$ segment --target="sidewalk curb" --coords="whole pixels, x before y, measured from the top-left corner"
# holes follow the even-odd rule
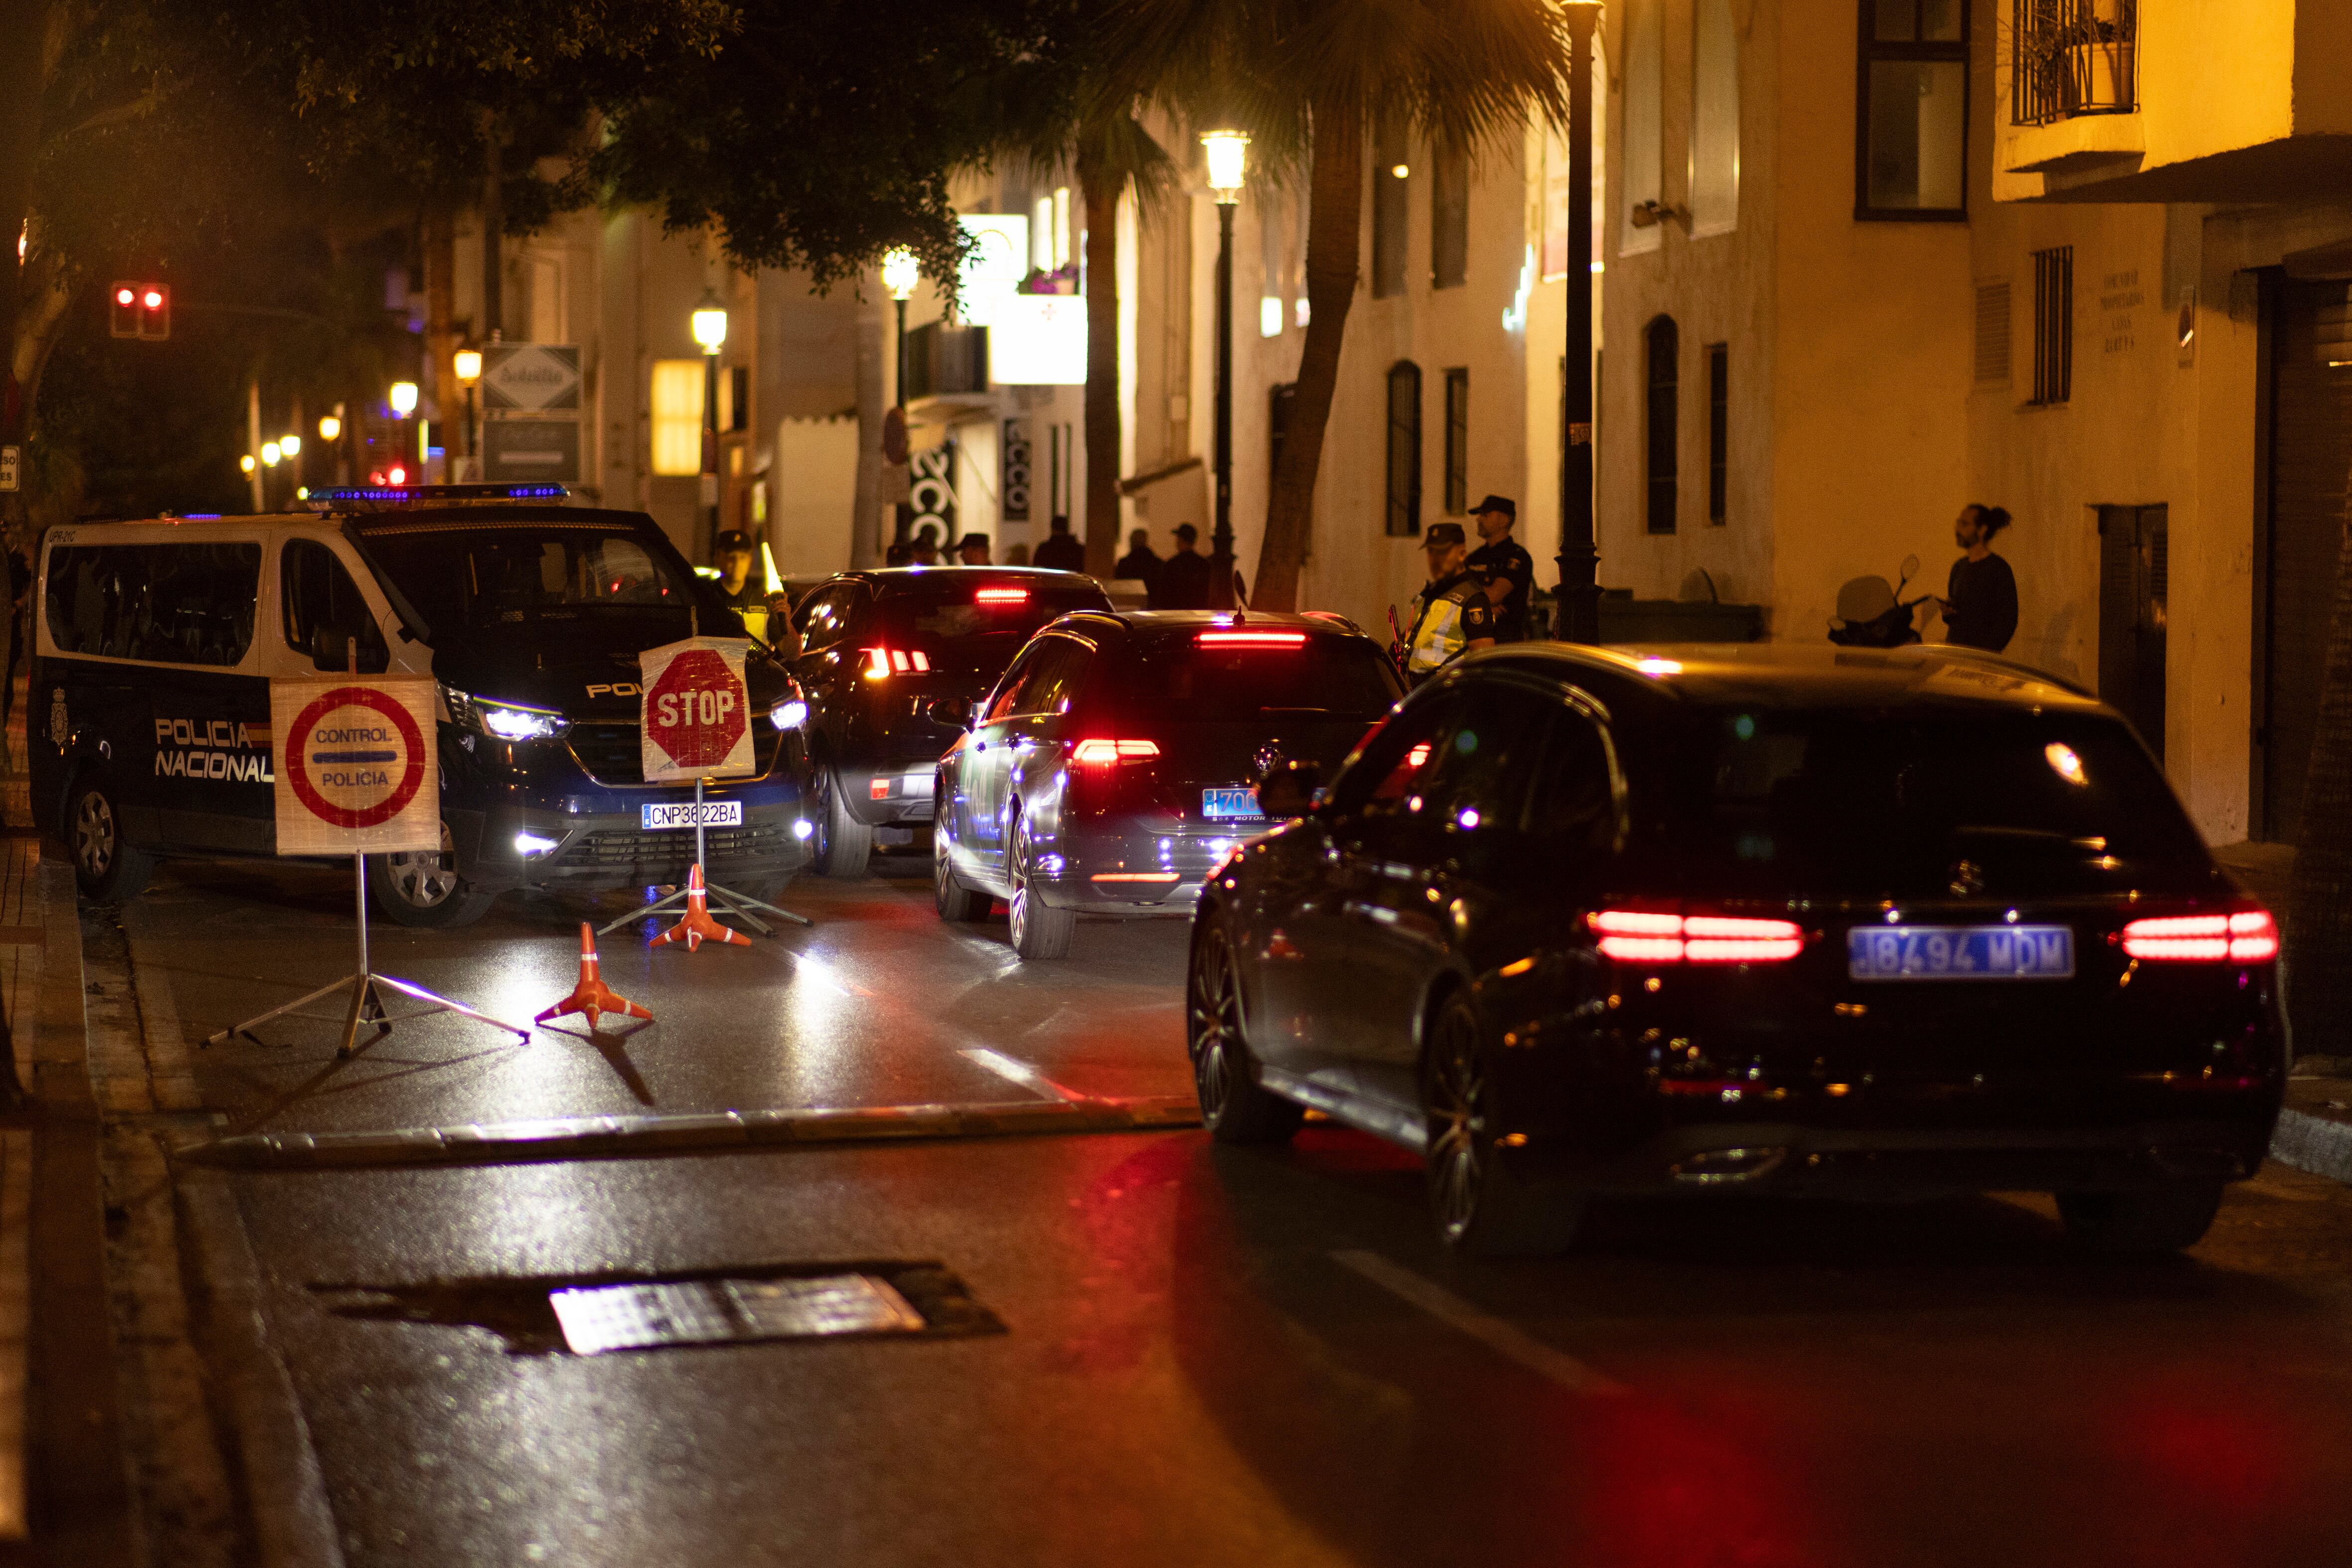
[[[2352,1124],[2310,1114],[2289,1107],[2281,1110],[2270,1150],[2271,1157],[2295,1169],[2352,1186]]]
[[[355,1133],[238,1134],[185,1147],[176,1153],[179,1164],[247,1170],[299,1170],[393,1166],[464,1166],[627,1157],[719,1150],[1013,1135],[1171,1130],[1200,1125],[1198,1104],[1189,1096],[941,1105],[561,1118]]]
[[[266,1335],[260,1270],[226,1174],[192,1168],[175,1182],[183,1233],[192,1244],[192,1293],[208,1362],[223,1375],[215,1383],[239,1490],[250,1511],[253,1535],[263,1568],[342,1568],[340,1541],[321,1472],[290,1375]]]

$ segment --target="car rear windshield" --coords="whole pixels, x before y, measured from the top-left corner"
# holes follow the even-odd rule
[[[2122,878],[2170,868],[2188,875],[2206,866],[2202,843],[2151,758],[2121,723],[2094,715],[1946,714],[1725,709],[1701,715],[1654,781],[1667,801],[1669,855],[1694,877],[1724,892],[1795,892],[1918,895],[1948,893],[1959,861],[1972,862],[1990,893],[2108,891]]]
[[[1128,649],[1088,690],[1087,703],[1108,716],[1174,721],[1244,719],[1282,715],[1372,721],[1385,713],[1403,693],[1393,665],[1369,639],[1309,632],[1298,643],[1204,644],[1190,631],[1181,634],[1151,638]]]
[[[958,582],[954,570],[946,570],[917,588],[899,588],[884,595],[874,607],[875,639],[891,649],[922,653],[934,672],[1000,674],[1035,631],[1064,614],[1083,609],[1108,610],[1108,600],[1087,580],[1045,583],[982,577]]]
[[[491,525],[422,521],[370,527],[365,535],[368,549],[432,629],[460,624],[471,628],[683,611],[691,590],[660,551],[626,526],[553,524]]]

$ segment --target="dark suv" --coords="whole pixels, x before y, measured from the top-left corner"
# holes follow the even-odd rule
[[[863,875],[877,829],[901,833],[931,822],[934,763],[962,732],[959,724],[931,715],[960,716],[988,691],[1034,631],[1070,611],[1111,609],[1106,594],[1092,579],[1077,574],[1023,568],[897,568],[842,574],[819,586],[800,602],[793,619],[803,647],[793,668],[810,701],[807,733],[813,773],[813,866],[823,875],[846,878]]]

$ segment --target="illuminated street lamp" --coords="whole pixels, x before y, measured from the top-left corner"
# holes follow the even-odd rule
[[[342,421],[334,414],[321,415],[318,423],[318,434],[322,441],[331,444],[340,437]]]
[[[1231,609],[1234,592],[1234,544],[1231,516],[1233,325],[1232,321],[1233,241],[1235,208],[1244,178],[1248,136],[1233,129],[1221,129],[1204,132],[1201,138],[1206,155],[1209,185],[1217,204],[1220,237],[1216,274],[1214,449],[1215,507],[1212,540],[1213,605]]]
[[[1593,120],[1592,89],[1592,39],[1603,8],[1598,0],[1567,0],[1562,6],[1570,26],[1567,298],[1565,329],[1564,428],[1560,480],[1561,518],[1555,635],[1564,641],[1592,643],[1599,641],[1597,566],[1593,511],[1591,204]]]
[[[249,475],[253,474],[257,467],[257,461],[252,454],[241,455],[239,461],[241,472]]]
[[[719,497],[717,402],[719,356],[728,332],[728,310],[714,290],[707,290],[701,303],[691,312],[691,334],[705,356],[704,412],[700,489],[705,514],[705,543],[706,559],[719,529]]]
[[[281,449],[279,444],[273,441],[263,444],[260,455],[264,465],[274,468],[281,459]]]
[[[302,448],[302,438],[298,434],[289,434],[280,437],[277,444],[282,455],[288,458],[292,458],[299,455]]]
[[[404,419],[413,414],[418,404],[419,390],[415,382],[404,381],[394,382],[389,388],[387,399],[389,405],[396,416]]]
[[[919,277],[919,265],[912,250],[900,246],[885,254],[881,268],[883,280],[895,303],[897,335],[897,384],[896,405],[903,413],[907,403],[907,307]]]
[[[465,387],[466,403],[466,454],[477,471],[470,476],[479,481],[488,477],[480,452],[478,419],[476,403],[476,388],[482,373],[483,356],[478,349],[465,348],[457,350],[453,357],[453,368],[457,380]]]

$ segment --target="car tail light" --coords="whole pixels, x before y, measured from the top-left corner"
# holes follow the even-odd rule
[[[1102,765],[1145,760],[1158,757],[1160,751],[1155,742],[1146,739],[1090,738],[1077,742],[1072,753],[1073,760],[1081,765]]]
[[[1588,915],[1588,924],[1599,937],[1597,946],[1608,957],[1632,963],[1746,963],[1787,961],[1799,956],[1805,944],[1801,926],[1782,920],[1702,915],[1686,916],[1659,912],[1604,910]]]
[[[861,651],[866,662],[865,679],[876,681],[886,679],[895,674],[929,674],[930,668],[927,654],[919,651],[911,652],[886,647],[870,647]]]
[[[1030,596],[1028,590],[1015,587],[982,587],[975,592],[975,602],[984,604],[1004,604],[1025,603]]]
[[[1197,633],[1195,641],[1198,645],[1215,647],[1242,647],[1297,649],[1308,640],[1304,632],[1213,630]]]
[[[2222,915],[2143,918],[2126,923],[2120,940],[2125,955],[2135,959],[2158,962],[2263,962],[2277,956],[2280,943],[2273,919],[2265,910],[2254,909]]]

